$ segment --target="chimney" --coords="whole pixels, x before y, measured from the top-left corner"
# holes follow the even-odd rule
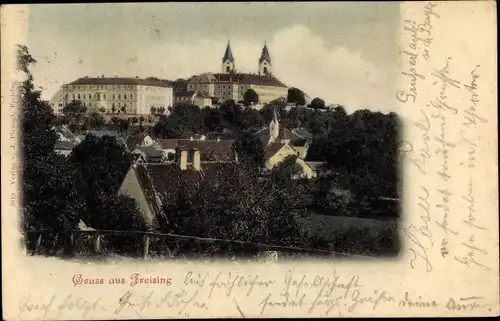
[[[178,166],[179,166],[181,170],[186,170],[187,168],[187,156],[188,158],[187,152],[186,150],[180,147],[177,147],[176,150],[176,162]]]
[[[200,155],[200,151],[196,148],[192,148],[191,150],[190,148],[191,157],[190,157],[192,164],[193,169],[197,171],[199,171],[201,168]]]

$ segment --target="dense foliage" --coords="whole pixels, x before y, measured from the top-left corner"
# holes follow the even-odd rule
[[[76,229],[80,220],[94,228],[131,229],[143,228],[142,223],[139,219],[136,201],[125,197],[117,198],[116,193],[120,177],[129,166],[131,161],[123,146],[119,145],[114,138],[109,137],[97,138],[90,135],[79,145],[75,149],[69,158],[56,154],[54,150],[56,135],[51,122],[54,117],[48,104],[42,101],[39,92],[34,90],[32,76],[29,70],[30,65],[36,63],[25,46],[18,46],[19,61],[18,70],[27,76],[20,87],[20,96],[22,103],[21,113],[23,166],[22,170],[23,232],[44,231],[54,233],[63,233]],[[70,105],[70,116],[79,121],[80,104],[76,102]]]

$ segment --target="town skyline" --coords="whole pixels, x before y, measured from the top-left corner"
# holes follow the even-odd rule
[[[192,3],[188,4],[156,4],[30,5],[30,29],[27,43],[38,63],[33,69],[36,85],[41,87],[43,98],[49,100],[63,84],[84,76],[155,77],[171,80],[186,78],[206,72],[219,72],[222,57],[229,39],[238,71],[256,73],[262,46],[267,43],[273,63],[273,74],[289,87],[298,87],[312,98],[320,97],[328,103],[344,105],[349,112],[359,109],[387,112],[395,110],[391,81],[393,77],[392,68],[396,63],[393,58],[397,52],[390,27],[399,21],[397,5],[379,4],[309,4],[253,3],[241,9],[242,4],[219,4],[210,6]],[[199,18],[194,21],[183,19],[189,13]],[[335,18],[320,22],[322,16]],[[327,32],[331,27],[338,32]]]

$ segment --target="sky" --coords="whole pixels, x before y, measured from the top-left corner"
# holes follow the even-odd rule
[[[173,80],[207,72],[220,72],[222,59],[228,40],[231,44],[237,70],[243,72],[257,72],[259,59],[263,45],[267,43],[272,61],[274,75],[288,86],[300,88],[312,98],[320,97],[328,103],[344,105],[349,112],[364,108],[385,112],[395,110],[394,88],[393,83],[397,58],[397,29],[399,22],[399,8],[397,3],[387,2],[346,3],[336,2],[275,2],[253,3],[152,3],[142,4],[130,3],[116,4],[41,4],[29,5],[29,30],[26,44],[38,62],[32,69],[36,84],[41,87],[43,98],[49,100],[63,84],[85,76],[155,77]]]

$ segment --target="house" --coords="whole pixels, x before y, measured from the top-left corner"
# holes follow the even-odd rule
[[[175,105],[184,104],[192,104],[194,103],[194,99],[196,95],[196,91],[179,91],[174,93],[174,103]]]
[[[188,149],[180,147],[176,149],[175,158],[175,162],[158,164],[144,163],[135,163],[129,169],[120,187],[118,193],[136,199],[140,212],[150,229],[155,229],[161,224],[168,224],[169,219],[163,213],[162,207],[174,198],[177,193],[180,186],[189,186],[192,193],[196,193],[196,190],[199,186],[199,182],[205,179],[212,179],[218,177],[231,177],[237,169],[237,164],[230,162],[202,162],[200,151],[195,148]]]
[[[269,170],[290,156],[297,156],[297,152],[285,142],[273,142],[266,148],[264,156],[265,160],[265,168]],[[301,169],[301,173],[300,177],[311,178],[315,177],[315,174],[313,170],[304,160],[299,157],[295,160]]]
[[[327,162],[311,161],[306,161],[306,164],[311,168],[313,175],[313,177],[317,177],[325,175],[329,172],[326,167]]]
[[[57,142],[56,140],[54,147],[54,151],[58,154],[68,157],[71,153],[73,149],[76,145],[75,143],[71,141],[59,140]]]
[[[157,149],[153,146],[139,146],[132,151],[132,154],[139,155],[141,156],[140,160],[150,163],[160,163],[164,161],[165,157],[164,153],[160,150]]]
[[[194,97],[194,104],[198,106],[201,110],[202,109],[208,106],[209,107],[213,106],[212,105],[212,97],[206,92],[197,92]]]
[[[144,133],[139,133],[139,134],[127,137],[126,140],[126,146],[128,151],[132,151],[136,149],[136,147],[143,146],[152,146],[154,143],[154,141],[148,134]]]
[[[304,129],[296,130],[301,132],[307,137],[304,137],[288,129],[281,127],[280,126],[276,112],[276,109],[274,109],[273,119],[268,127],[265,127],[257,132],[256,134],[264,146],[268,146],[275,142],[287,143],[296,153],[300,158],[305,159],[306,157],[309,146],[310,136],[312,137],[312,135],[306,135],[305,131]]]
[[[188,149],[195,148],[199,150],[202,160],[219,161],[237,161],[237,155],[233,148],[234,140],[212,140],[170,139],[160,139],[155,141],[155,146],[157,149],[162,150],[167,159],[173,159],[177,149],[180,147]]]

